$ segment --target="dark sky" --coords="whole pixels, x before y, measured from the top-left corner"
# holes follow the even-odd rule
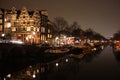
[[[80,26],[81,24],[81,28],[85,30],[86,29],[91,28],[97,32],[100,33],[106,37],[113,36],[111,35],[119,30],[120,30],[120,0],[0,0],[0,8],[2,8],[11,9],[13,6],[17,8],[17,9],[21,9],[24,6],[28,8],[29,9],[34,9],[38,8],[40,10],[47,9],[49,13],[49,16],[50,20],[53,20],[54,16],[55,17],[61,16],[65,18],[69,23],[70,25],[73,21],[77,21]]]

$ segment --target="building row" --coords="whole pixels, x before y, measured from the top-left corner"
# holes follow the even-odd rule
[[[17,10],[14,6],[11,10],[4,9],[0,9],[0,37],[1,39],[14,40],[20,40],[26,43],[30,44],[34,43],[37,44],[42,43],[46,41],[51,42],[52,40],[52,27],[53,27],[52,23],[48,18],[48,11],[46,10],[39,10],[37,9],[33,10],[29,10],[25,7],[24,6],[21,10]]]

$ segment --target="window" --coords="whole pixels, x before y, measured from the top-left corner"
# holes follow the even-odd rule
[[[16,27],[12,27],[12,31],[16,31]]]
[[[48,33],[50,33],[50,29],[48,29]]]
[[[0,25],[2,23],[2,19],[0,19]]]
[[[34,27],[31,27],[31,31],[34,31]]]
[[[41,35],[41,40],[45,40],[45,36],[43,35]]]
[[[36,30],[35,26],[33,31],[37,31]]]
[[[37,28],[37,32],[39,32],[39,28]]]
[[[52,38],[52,35],[50,34],[48,34],[48,38]]]
[[[2,15],[0,15],[0,18],[2,18]]]
[[[50,34],[48,34],[48,38],[50,38]]]
[[[41,32],[45,32],[45,28],[43,27],[41,27]]]
[[[30,24],[29,20],[27,23],[28,24]]]
[[[27,28],[23,27],[23,31],[27,30],[25,29]]]
[[[27,31],[31,31],[31,27],[27,27]]]
[[[50,38],[52,38],[52,35],[50,33]]]
[[[22,23],[25,24],[25,21]]]

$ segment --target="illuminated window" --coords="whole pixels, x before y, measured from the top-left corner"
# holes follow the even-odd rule
[[[41,32],[45,32],[45,28],[43,27],[41,27]]]
[[[50,33],[50,38],[52,38],[52,35]]]
[[[45,41],[46,39],[45,35],[41,35],[41,40]]]
[[[50,34],[48,34],[48,38],[52,38],[52,35]]]
[[[28,24],[30,24],[29,20],[27,23]]]
[[[44,35],[41,35],[41,40],[44,40]]]
[[[37,28],[37,32],[39,32],[39,28]]]
[[[2,23],[2,19],[0,19],[0,23]]]
[[[50,34],[48,34],[48,38],[50,38]]]
[[[50,29],[48,29],[48,33],[50,33]]]
[[[31,27],[27,27],[27,31],[31,31]]]
[[[36,28],[34,26],[33,31],[36,31]]]
[[[12,27],[12,31],[16,31],[16,27]]]

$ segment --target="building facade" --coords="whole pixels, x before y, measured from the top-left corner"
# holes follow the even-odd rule
[[[50,27],[52,27],[49,20],[48,19],[48,11],[46,10],[40,10],[42,11],[37,10],[37,9],[33,11],[34,10],[28,10],[26,9],[28,8],[24,7],[20,10],[16,10],[14,6],[11,10],[7,10],[1,9],[0,12],[0,31],[1,37],[5,37],[5,39],[20,40],[26,43],[31,44],[33,43],[38,44],[42,42],[42,43],[48,41],[46,40],[52,39],[52,31]],[[49,31],[49,37],[48,34],[48,29]]]
[[[3,14],[4,10],[2,9],[0,9],[0,31],[1,37],[0,35],[1,39],[3,35],[4,36],[3,32],[4,28],[4,21],[3,23],[4,19],[4,12]]]

